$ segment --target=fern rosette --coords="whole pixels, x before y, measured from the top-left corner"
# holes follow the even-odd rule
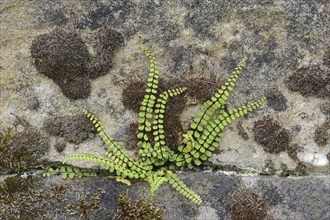
[[[125,178],[143,179],[150,184],[150,193],[153,195],[163,183],[167,182],[176,190],[181,194],[197,204],[201,204],[202,200],[199,195],[189,188],[175,173],[175,168],[185,166],[190,168],[194,165],[198,166],[211,157],[215,149],[219,147],[219,143],[224,134],[225,128],[230,122],[239,118],[258,108],[265,102],[266,97],[250,104],[231,109],[227,108],[226,102],[237,81],[247,60],[247,56],[243,58],[222,87],[207,101],[203,103],[200,109],[190,125],[188,131],[183,134],[182,144],[178,146],[177,151],[171,150],[166,143],[165,138],[164,124],[166,107],[169,99],[182,94],[188,89],[184,87],[168,89],[160,94],[158,90],[159,75],[158,62],[154,54],[144,47],[139,47],[149,60],[149,72],[145,92],[138,115],[138,124],[137,145],[139,148],[139,159],[131,158],[125,151],[111,136],[106,133],[99,119],[93,114],[87,110],[83,110],[84,115],[94,124],[100,138],[108,148],[104,156],[96,156],[88,154],[84,154],[71,156],[64,159],[63,163],[76,160],[90,161],[100,165],[104,169],[117,175],[119,181],[131,185]],[[73,177],[79,173],[75,170],[69,169],[67,165],[63,170],[66,176]],[[56,171],[53,171],[45,174],[48,176]]]

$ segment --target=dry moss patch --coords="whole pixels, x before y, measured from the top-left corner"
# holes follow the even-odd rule
[[[305,97],[312,96],[320,97],[321,98],[330,97],[330,88],[329,84],[330,78],[330,70],[326,69],[323,69],[319,66],[313,66],[301,68],[296,71],[290,76],[288,77],[287,84],[288,88],[292,91],[298,92]]]
[[[106,74],[108,70],[112,67],[112,61],[116,50],[123,46],[124,42],[123,36],[118,32],[108,27],[98,29],[95,52],[97,56],[93,57],[89,54],[86,44],[76,32],[72,31],[68,31],[60,29],[56,29],[47,34],[38,35],[32,42],[31,49],[31,54],[34,59],[34,63],[38,71],[50,78],[60,87],[64,95],[71,99],[80,99],[88,97],[91,91],[90,79]]]
[[[21,121],[21,125],[23,125],[23,131],[17,131],[16,126],[5,128],[0,131],[0,173],[13,173],[28,169],[33,168],[40,165],[41,163],[40,159],[49,149],[48,139],[42,136],[37,130],[27,123]]]
[[[240,190],[232,194],[225,198],[225,202],[227,205],[227,207],[230,211],[232,220],[261,220],[266,219],[267,214],[268,202],[264,197],[260,196],[255,192],[251,189],[247,189],[245,190]]]
[[[66,141],[71,143],[78,144],[82,142],[92,135],[92,134],[96,132],[92,123],[88,120],[83,116],[83,115],[79,114],[78,115],[68,116],[63,116],[52,118],[47,119],[44,123],[44,129],[50,134],[56,136],[63,137]],[[60,151],[61,147],[59,147]],[[59,145],[63,145],[63,142],[62,144]]]
[[[262,145],[264,150],[267,152],[276,154],[286,150],[289,147],[290,137],[288,130],[282,128],[279,123],[275,120],[267,116],[262,119],[255,122],[254,125],[253,130],[255,137],[256,142]]]
[[[143,197],[139,197],[136,201],[131,201],[128,196],[127,194],[120,194],[117,199],[118,206],[116,214],[116,219],[125,220],[137,220],[135,219],[144,220],[162,220],[164,215],[164,212],[157,208],[154,204],[155,203]]]

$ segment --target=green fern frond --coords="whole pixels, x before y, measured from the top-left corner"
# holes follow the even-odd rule
[[[164,171],[157,171],[159,172],[155,172],[151,175],[147,177],[147,180],[150,186],[150,194],[153,195],[165,181],[166,183],[168,180],[164,175]]]
[[[128,169],[121,164],[117,164],[112,161],[112,160],[105,157],[92,155],[88,154],[79,154],[81,155],[76,155],[68,157],[63,160],[63,163],[68,163],[66,162],[71,161],[82,160],[96,163],[102,167],[110,172],[115,172],[117,176],[133,178],[145,178],[147,175],[147,171],[143,170],[135,171],[137,170],[132,170]]]
[[[209,119],[211,118],[215,115],[217,115],[217,110],[219,109],[223,109],[226,101],[230,93],[235,85],[238,78],[242,70],[245,65],[247,60],[247,56],[245,56],[237,66],[225,83],[208,101],[204,102],[201,109],[197,114],[190,126],[193,131],[192,137],[198,138],[196,133],[198,133],[204,130],[206,125],[211,121],[213,121]]]
[[[164,126],[164,115],[166,107],[167,102],[169,97],[173,97],[183,93],[186,89],[185,86],[184,88],[170,89],[161,93],[157,99],[157,101],[155,107],[155,114],[154,119],[152,125],[153,134],[155,142],[155,149],[157,149],[161,147],[166,145],[165,141]]]
[[[195,158],[194,161],[195,164],[198,165],[200,164],[198,160],[202,161],[206,161],[212,154],[215,149],[219,147],[219,143],[222,139],[224,130],[227,124],[234,120],[247,114],[260,107],[260,105],[266,101],[266,98],[263,98],[251,104],[237,108],[232,109],[227,112],[223,110],[221,114],[217,118],[214,122],[210,123],[202,133],[201,138],[197,139],[197,143],[196,143],[194,151],[191,152],[191,155]],[[186,157],[186,159],[190,157]]]
[[[60,176],[64,179],[71,178],[69,179],[75,178],[90,177],[88,176],[96,175],[96,174],[92,172],[82,171],[81,170],[79,167],[75,167],[67,165],[66,166],[62,166],[58,168],[54,169],[51,167],[41,175],[44,177],[49,177],[53,175],[62,175]]]
[[[144,170],[146,171],[151,169],[151,167],[144,166],[138,163],[133,159],[128,156],[123,150],[119,144],[111,137],[106,133],[102,125],[101,126],[101,121],[93,114],[85,109],[83,109],[83,112],[86,117],[90,119],[94,125],[101,139],[108,147],[107,153],[113,153],[116,157],[116,159],[120,161],[121,164],[127,164],[127,165],[130,169],[139,171],[140,170]]]
[[[170,89],[161,93],[157,99],[155,107],[155,114],[154,116],[152,125],[154,144],[153,148],[157,155],[157,159],[155,163],[156,166],[163,165],[174,153],[167,145],[166,147],[164,128],[164,115],[166,107],[167,102],[170,97],[173,97],[181,94],[187,89],[184,87],[182,88]]]
[[[236,119],[248,114],[248,113],[253,111],[260,107],[267,99],[268,98],[264,97],[260,99],[250,104],[249,104],[228,110],[229,118],[230,116],[231,120],[236,120]]]
[[[140,147],[144,146],[142,144],[143,140],[145,142],[149,140],[147,135],[143,132],[150,132],[151,128],[153,108],[155,104],[156,100],[156,96],[158,87],[159,72],[158,67],[158,62],[156,58],[153,53],[152,53],[147,49],[142,46],[140,48],[148,58],[149,60],[149,71],[145,93],[142,103],[141,103],[138,122],[139,124],[138,128],[139,132],[137,136],[140,141],[140,143],[138,143],[139,147]]]
[[[191,200],[198,205],[202,204],[202,200],[198,194],[197,194],[192,190],[182,181],[178,178],[176,174],[172,174],[167,176],[168,180],[168,183],[181,194]]]
[[[153,53],[152,53],[147,49],[142,46],[140,48],[144,54],[148,57],[149,61],[149,71],[145,93],[143,100],[141,103],[138,121],[139,125],[138,126],[138,132],[137,136],[138,140],[137,145],[140,149],[139,154],[144,163],[150,167],[155,163],[155,159],[157,154],[151,146],[149,138],[148,133],[152,132],[152,126],[154,106],[155,105],[158,86],[159,73],[158,66],[158,62],[156,58]]]
[[[186,164],[190,167],[192,163],[198,166],[204,161],[205,161],[211,156],[213,152],[219,145],[220,140],[222,139],[224,130],[227,124],[236,119],[245,115],[249,112],[258,108],[267,98],[263,98],[254,103],[227,111],[227,110],[224,104],[230,92],[233,88],[244,65],[245,65],[247,57],[244,57],[241,62],[236,68],[225,84],[218,92],[202,105],[201,109],[197,114],[190,126],[190,130],[183,135],[183,145],[178,148],[181,153],[174,160],[177,166],[182,166]]]

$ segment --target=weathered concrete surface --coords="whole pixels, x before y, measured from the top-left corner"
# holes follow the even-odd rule
[[[277,219],[292,219],[318,219],[310,214],[316,212],[316,217],[329,216],[326,200],[320,203],[317,194],[325,180],[318,176],[325,176],[329,174],[330,93],[329,6],[328,1],[185,1],[73,1],[1,0],[0,5],[0,170],[3,174],[9,172],[21,172],[62,160],[66,156],[80,153],[103,154],[104,150],[101,143],[90,130],[83,128],[83,136],[78,130],[85,122],[77,120],[80,109],[86,108],[98,115],[107,129],[117,140],[135,150],[131,143],[133,131],[130,125],[138,119],[136,114],[123,105],[122,91],[132,82],[145,82],[148,63],[138,49],[138,45],[144,45],[154,51],[160,62],[161,78],[169,82],[179,79],[203,80],[211,88],[218,88],[245,53],[250,55],[248,63],[229,100],[229,107],[239,106],[266,95],[270,100],[256,112],[231,124],[226,131],[218,152],[210,159],[209,169],[219,169],[233,173],[257,175],[303,176],[303,179],[288,179],[261,177],[250,177],[271,184],[283,184],[296,200],[284,200],[277,205],[267,206],[267,214]],[[56,28],[69,32],[74,31],[86,45],[92,60],[99,55],[100,30],[108,25],[122,34],[126,44],[117,50],[108,67],[107,74],[89,80],[91,92],[86,99],[71,100],[64,95],[61,89],[53,80],[38,72],[31,51],[32,42],[41,34],[49,34]],[[199,209],[176,195],[181,204],[170,203],[172,197],[159,193],[167,198],[162,204],[171,204],[167,207],[184,207],[182,212],[189,216],[196,216],[197,209],[203,214],[198,219],[213,218],[206,215],[230,216],[229,211],[210,195],[196,185],[195,189],[204,197],[205,203]],[[187,127],[199,104],[198,100],[188,99],[181,118],[183,128]],[[209,175],[197,171],[189,176],[195,184],[199,183],[199,175]],[[230,185],[234,185],[240,178],[223,177]],[[71,183],[73,188],[87,181]],[[168,211],[169,219],[176,212]],[[48,126],[57,124],[61,126],[53,128]],[[309,191],[301,194],[307,187]],[[216,178],[212,175],[204,178]],[[298,195],[305,195],[300,200]],[[87,166],[83,163],[75,165]],[[10,209],[5,207],[7,214]]]

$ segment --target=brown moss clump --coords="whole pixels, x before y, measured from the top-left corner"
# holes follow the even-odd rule
[[[297,155],[297,153],[303,150],[303,148],[297,144],[293,144],[292,146],[291,144],[287,150],[288,155],[294,160],[298,160]]]
[[[199,102],[197,103],[202,103],[207,100],[210,99],[213,94],[218,90],[217,85],[216,83],[211,83],[210,80],[203,78],[195,78],[193,79],[185,80],[184,83],[184,87],[185,85],[188,89],[187,90],[187,95],[192,99],[197,99],[195,100]]]
[[[292,91],[298,92],[302,94],[302,95],[306,97],[310,96],[323,97],[330,97],[330,83],[329,85],[330,77],[330,71],[326,69],[322,69],[318,66],[312,66],[310,67],[300,68],[290,76],[289,77],[286,83],[287,83],[288,88]]]
[[[34,128],[28,124],[24,124],[23,130],[18,132],[15,128],[7,128],[0,132],[0,173],[12,173],[21,171],[29,168],[33,168],[41,164],[39,160],[49,149],[49,145],[47,140]]]
[[[73,99],[79,99],[88,97],[91,91],[91,86],[89,78],[95,78],[106,73],[111,67],[111,63],[115,52],[119,47],[123,45],[124,39],[120,33],[110,28],[106,27],[99,30],[98,43],[98,48],[95,50],[97,55],[93,60],[89,53],[87,47],[79,35],[75,32],[56,29],[49,33],[37,36],[32,42],[31,49],[31,54],[34,59],[35,66],[39,72],[44,74],[55,82],[59,86],[66,97]]]
[[[27,191],[27,189],[31,188],[31,182],[30,184],[31,178],[31,176],[27,176],[29,177],[26,179],[19,176],[12,176],[6,178],[2,184],[1,182],[0,189],[0,200],[1,200],[6,204],[8,204],[14,201],[16,194],[18,194],[24,191]]]
[[[282,171],[280,175],[281,177],[296,176],[306,176],[310,175],[313,171],[313,169],[312,165],[308,165],[302,162],[298,162],[296,167],[293,169],[288,169],[288,167],[287,166],[283,164],[281,165]]]
[[[297,176],[306,176],[310,173],[309,169],[310,171],[310,166],[307,165],[301,162],[299,162],[295,169],[291,171],[293,172],[290,173],[290,175]]]
[[[268,203],[266,199],[264,197],[260,196],[252,190],[250,189],[245,189],[247,190],[242,190],[235,192],[229,196],[225,198],[225,202],[227,205],[227,207],[230,211],[232,220],[261,220],[266,219],[267,213]]]
[[[91,91],[91,86],[90,82],[87,78],[83,77],[76,77],[74,78],[70,78],[66,80],[61,82],[58,84],[61,88],[64,95],[69,98],[76,100],[77,99],[87,98],[89,95]]]
[[[66,96],[73,99],[86,98],[90,93],[90,82],[86,80],[87,66],[90,61],[89,53],[86,46],[80,37],[74,32],[67,32],[56,28],[55,30],[47,34],[38,35],[32,42],[31,49],[31,54],[34,59],[35,66],[39,72],[44,74],[53,80],[57,84],[59,85]],[[77,80],[81,83],[76,83]]]
[[[330,118],[330,102],[327,102],[323,104],[320,106],[320,109],[323,114],[327,116],[327,118]]]
[[[123,90],[122,95],[122,99],[124,107],[128,109],[138,113],[139,111],[140,106],[144,96],[146,87],[144,82],[140,81],[136,81],[138,82],[133,82],[128,84],[127,87]]]
[[[47,210],[41,203],[47,199],[45,198],[38,198],[40,192],[35,189],[41,187],[40,183],[37,178],[29,175],[25,178],[18,176],[7,177],[3,182],[0,182],[0,195],[1,219],[47,219],[45,216]]]
[[[0,181],[0,210],[1,215],[0,219],[80,219],[84,220],[95,219],[114,219],[114,215],[112,210],[103,206],[102,201],[102,197],[105,191],[97,186],[89,188],[79,187],[69,182],[56,181],[51,181],[46,184],[43,178],[39,175],[29,175],[25,177],[15,176],[7,177],[4,181]]]
[[[330,48],[328,48],[325,53],[324,56],[323,61],[324,65],[326,65],[329,69],[330,67]]]
[[[126,220],[137,220],[135,219],[144,220],[159,220],[163,219],[164,213],[164,212],[157,208],[152,201],[148,200],[145,198],[140,197],[135,201],[134,202],[130,200],[127,194],[128,193],[124,194],[119,195],[117,200],[118,206],[115,219]]]
[[[254,124],[253,131],[255,136],[254,137],[257,143],[261,144],[266,152],[273,153],[279,153],[286,150],[288,148],[290,140],[290,136],[288,130],[282,128],[278,122],[268,116],[260,120],[255,122]]]
[[[180,136],[183,131],[183,128],[180,120],[180,116],[184,109],[187,100],[183,93],[182,95],[177,96],[172,98],[168,101],[164,115],[164,124],[165,140],[168,145],[172,150],[176,150],[176,148],[178,145],[180,140]],[[187,86],[182,84],[182,82],[178,81],[166,81],[160,80],[160,87],[159,89],[160,93],[170,88],[182,87],[186,87],[189,88]]]
[[[55,143],[54,147],[57,152],[60,153],[65,150],[66,146],[66,141],[65,141],[61,139],[60,141],[59,139],[59,141]]]
[[[49,119],[44,122],[44,129],[50,134],[56,136],[62,137],[66,140],[64,141],[70,142],[76,144],[78,144],[82,142],[92,135],[92,134],[96,132],[96,131],[92,123],[82,115],[80,113],[79,115],[67,116],[58,117]]]
[[[92,58],[92,60],[89,67],[87,71],[87,74],[89,78],[96,78],[103,75],[107,73],[108,70],[112,67],[113,59],[115,53],[118,49],[124,45],[124,38],[121,33],[118,32],[111,28],[106,26],[107,27],[100,28],[97,33],[97,40],[96,44],[95,49],[96,56]]]
[[[278,89],[277,87],[272,87],[268,89],[267,89],[265,93],[265,94],[267,98],[267,104],[276,111],[285,111],[287,108],[287,100],[284,96]]]
[[[102,210],[101,199],[102,193],[103,195],[105,191],[102,189],[97,189],[96,191],[92,192],[84,192],[78,195],[78,196],[75,201],[71,203],[71,201],[66,207],[66,211],[68,212],[75,213],[77,217],[77,215],[79,215],[79,219],[92,219],[93,216],[95,216],[95,211],[97,210],[101,210],[105,212],[106,214],[107,210]]]
[[[314,139],[315,143],[319,146],[326,146],[329,141],[330,133],[330,119],[327,119],[322,125],[317,127],[314,133]]]

